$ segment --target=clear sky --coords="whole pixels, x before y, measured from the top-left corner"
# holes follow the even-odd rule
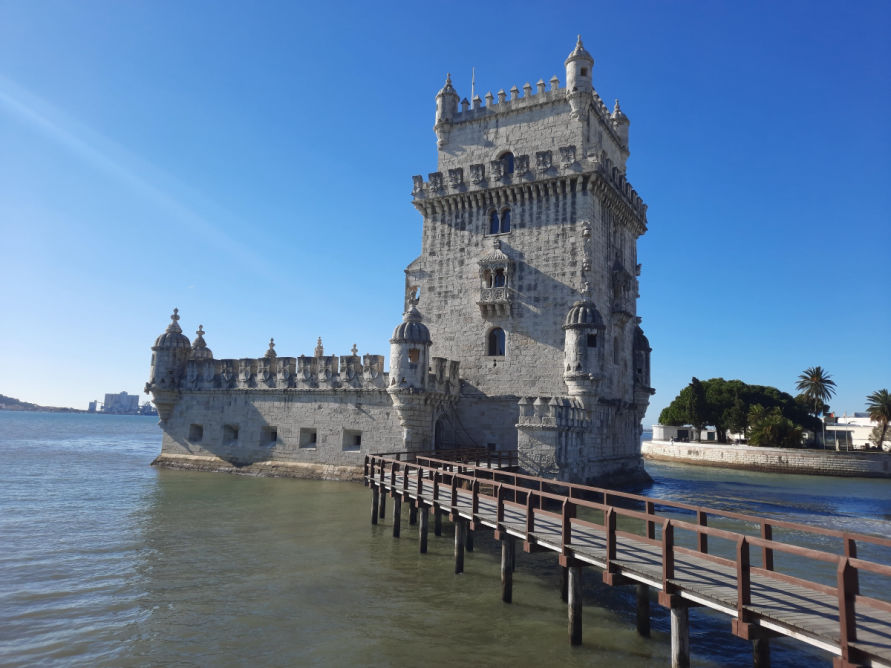
[[[401,316],[404,267],[420,253],[421,217],[410,204],[411,176],[435,171],[434,96],[449,71],[462,98],[469,95],[472,66],[480,94],[564,74],[563,62],[580,32],[595,60],[594,85],[606,102],[618,98],[631,121],[628,178],[648,204],[649,230],[640,241],[640,315],[653,348],[652,375],[656,391],[645,424],[650,424],[692,376],[737,378],[790,391],[803,368],[821,364],[839,384],[834,411],[863,410],[865,394],[891,385],[891,263],[891,2],[697,2],[325,3],[150,0],[58,2],[0,1],[0,393],[41,404],[82,407],[109,392],[140,392],[148,376],[151,345],[177,305],[190,338],[200,322],[216,357],[262,356],[272,335],[280,355],[310,354],[320,335],[329,354],[346,354],[354,342],[361,352],[388,354],[388,339]]]

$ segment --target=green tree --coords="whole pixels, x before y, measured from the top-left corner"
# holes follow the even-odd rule
[[[690,394],[688,408],[689,419],[696,432],[696,440],[699,441],[701,430],[707,425],[707,409],[706,392],[701,382],[695,377],[693,377],[690,384]]]
[[[746,404],[738,397],[736,397],[732,406],[725,411],[725,420],[728,430],[741,435],[746,439],[748,426],[748,416]]]
[[[835,393],[836,383],[831,379],[831,375],[825,372],[820,366],[806,368],[799,376],[796,387],[813,408],[811,412],[816,419],[820,415],[822,408]]]
[[[798,403],[792,396],[773,387],[747,384],[739,380],[726,380],[722,378],[713,378],[699,382],[705,393],[705,424],[715,426],[718,442],[726,442],[726,435],[728,430],[744,434],[748,425],[748,414],[751,407],[758,404],[768,409],[778,407],[783,416],[795,424],[814,432],[820,429],[820,421],[810,415],[807,405]],[[695,424],[690,414],[690,408],[693,397],[693,382],[683,388],[674,400],[661,411],[659,418],[660,424],[667,425]]]
[[[774,407],[769,410],[759,404],[757,404],[751,408],[748,416],[749,428],[749,441],[752,445],[761,446],[792,447],[800,447],[803,433],[802,427],[794,423],[783,415],[779,407]]]
[[[873,431],[873,439],[876,445],[881,448],[883,442],[891,419],[891,396],[886,388],[874,392],[867,396],[867,409],[870,419],[878,422],[877,426]],[[878,434],[874,433],[878,430]]]

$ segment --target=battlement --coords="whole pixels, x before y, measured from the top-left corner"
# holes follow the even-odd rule
[[[519,412],[518,428],[570,430],[586,430],[591,428],[591,421],[581,402],[577,399],[568,397],[548,396],[522,397],[518,400]]]
[[[485,102],[476,94],[470,102],[465,98],[461,100],[460,107],[450,122],[455,124],[474,121],[497,114],[504,114],[526,110],[532,107],[554,103],[565,103],[569,92],[566,88],[561,88],[559,78],[554,74],[547,84],[543,79],[539,79],[535,88],[527,81],[522,88],[523,95],[515,84],[506,93],[502,88],[494,96],[490,90],[484,95]],[[590,92],[594,107],[606,121],[610,122],[610,111],[595,89]]]
[[[614,165],[603,151],[599,157],[579,157],[576,145],[558,147],[557,152],[549,150],[536,152],[533,156],[525,155],[514,155],[514,173],[505,173],[502,161],[494,160],[487,165],[481,163],[469,165],[467,171],[462,167],[447,170],[446,174],[439,172],[429,173],[426,182],[421,174],[413,176],[412,196],[416,206],[424,201],[461,194],[483,192],[491,189],[524,186],[545,180],[558,180],[573,177],[599,177],[604,184],[608,184],[630,207],[645,220],[647,207],[625,176],[624,172]]]

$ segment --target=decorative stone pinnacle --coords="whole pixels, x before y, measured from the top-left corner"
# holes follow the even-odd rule
[[[174,308],[171,317],[171,322],[167,329],[167,332],[176,333],[181,333],[182,331],[177,321],[181,318],[178,314],[178,308]]]
[[[500,250],[501,246],[501,240],[496,238],[493,242],[493,248],[496,250]]]
[[[358,352],[358,349],[356,344],[354,343],[351,349],[351,353],[353,356],[357,356]]]
[[[206,333],[203,329],[203,325],[199,323],[199,327],[196,333],[198,337],[202,337]]]
[[[274,338],[270,338],[269,347],[265,354],[265,358],[273,358],[278,357],[274,349],[275,345]]]
[[[324,356],[324,348],[322,342],[322,338],[318,336],[317,344],[314,353],[314,357],[320,357]]]

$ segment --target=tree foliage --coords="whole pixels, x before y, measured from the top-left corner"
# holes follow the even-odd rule
[[[744,434],[752,427],[751,408],[758,405],[769,412],[774,408],[778,409],[780,416],[790,421],[793,425],[816,432],[820,425],[819,421],[809,415],[807,405],[798,402],[792,396],[773,387],[747,384],[739,380],[726,380],[722,378],[714,378],[709,380],[697,381],[704,392],[704,425],[715,425],[718,442],[727,442],[727,430]],[[696,424],[690,413],[690,407],[693,402],[694,383],[690,382],[660,414],[659,423],[666,425]],[[794,444],[797,448],[800,444],[800,437]],[[785,439],[789,444],[795,439]]]
[[[872,393],[866,397],[867,401],[867,411],[871,419],[878,423],[871,435],[871,439],[876,446],[882,448],[882,443],[885,439],[891,417],[891,396],[886,388]]]
[[[749,443],[756,446],[800,447],[801,445],[803,431],[802,427],[783,415],[779,407],[774,407],[768,410],[758,403],[750,409],[748,417],[749,427]]]
[[[834,395],[836,384],[821,366],[806,368],[799,376],[796,387],[802,394],[812,407],[812,414],[816,417],[820,415],[822,406]]]

